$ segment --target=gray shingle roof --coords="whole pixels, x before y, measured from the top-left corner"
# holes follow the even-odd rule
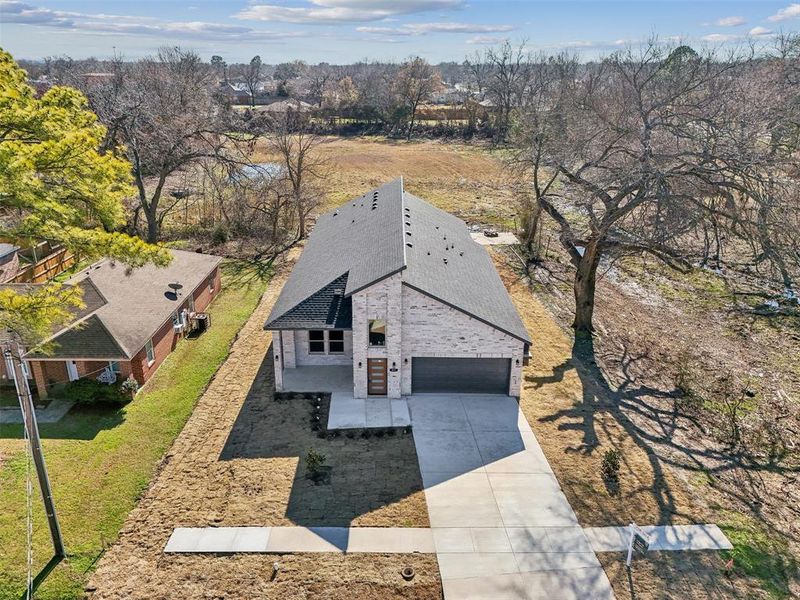
[[[267,329],[306,328],[310,321],[322,326],[317,320],[321,314],[299,325],[292,325],[288,314],[309,316],[308,303],[303,307],[298,306],[347,273],[346,296],[401,270],[403,283],[525,342],[530,342],[529,336],[486,250],[472,239],[463,221],[403,190],[402,178],[382,186],[320,217],[299,260],[286,283],[265,325]]]
[[[94,264],[71,278],[67,283],[83,287],[85,307],[76,314],[76,321],[45,341],[54,342],[54,348],[47,358],[132,358],[185,301],[187,296],[207,279],[221,261],[220,257],[171,249],[173,261],[165,268],[148,265],[131,270],[124,265],[107,259]],[[106,356],[101,354],[112,349],[104,333],[107,333],[120,356]],[[175,297],[170,284],[177,284],[182,286]]]
[[[271,322],[269,326],[273,329],[313,329],[317,328],[330,329],[350,329],[352,325],[352,297],[345,297],[345,292],[347,281],[347,274],[337,279]]]

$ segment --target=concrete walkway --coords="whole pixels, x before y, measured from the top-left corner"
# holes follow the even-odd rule
[[[410,419],[408,406],[406,398],[395,399],[370,397],[366,399],[358,399],[353,397],[352,393],[333,392],[331,398],[327,429],[370,428],[403,427],[410,425]]]
[[[271,553],[323,552],[354,553],[434,553],[433,530],[417,528],[395,528],[363,527],[357,528],[335,527],[208,527],[204,528],[175,528],[164,550],[167,553],[246,553],[250,552]]]
[[[42,409],[35,409],[36,419],[39,424],[48,423],[55,423],[61,420],[69,411],[74,405],[73,401],[59,399],[55,399],[50,402],[46,408]],[[0,408],[0,423],[5,424],[23,424],[22,411],[18,408]]]
[[[409,405],[415,442],[446,600],[473,598],[498,599],[609,599],[614,597],[611,585],[516,401],[511,397],[475,395],[421,395],[409,397]]]
[[[648,526],[641,527],[648,535],[650,539],[649,551],[721,550],[730,550],[733,546],[718,526],[711,524],[702,525]],[[595,552],[610,552],[627,550],[631,533],[627,527],[590,527],[583,530]]]

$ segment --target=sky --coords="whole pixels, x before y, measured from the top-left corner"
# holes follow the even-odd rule
[[[249,61],[256,54],[268,65],[298,59],[312,63],[344,64],[363,59],[400,60],[415,54],[432,62],[463,61],[466,56],[508,39],[515,43],[525,39],[530,49],[552,52],[568,49],[590,59],[655,36],[664,41],[678,40],[691,45],[728,45],[753,40],[766,43],[779,32],[800,31],[800,3],[766,0],[735,1],[721,0],[551,1],[515,0],[219,0],[114,0],[96,1],[0,0],[0,45],[17,58],[36,59],[48,56],[68,55],[74,58],[122,56],[131,60],[151,53],[165,45],[195,49],[206,59],[219,54],[229,63]]]

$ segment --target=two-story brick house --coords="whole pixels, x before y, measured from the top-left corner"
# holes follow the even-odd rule
[[[531,340],[486,250],[472,239],[464,222],[405,191],[400,178],[351,201],[319,218],[264,327],[273,332],[276,389],[283,390],[286,371],[309,366],[333,365],[352,366],[353,396],[359,398],[374,395],[396,398],[414,393],[493,393],[519,396],[522,368]]]

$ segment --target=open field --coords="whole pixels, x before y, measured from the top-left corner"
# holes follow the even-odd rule
[[[375,137],[362,138],[329,138],[320,148],[320,153],[328,159],[327,175],[321,183],[325,196],[325,209],[330,209],[352,198],[399,176],[403,176],[405,189],[443,209],[454,213],[466,220],[509,226],[513,225],[513,191],[510,185],[511,175],[504,168],[501,158],[501,152],[462,144],[433,141],[408,142]],[[268,161],[271,156],[258,149],[253,156],[254,162]]]
[[[89,571],[109,544],[115,540],[126,516],[148,484],[163,454],[183,427],[202,391],[227,356],[231,342],[254,308],[267,282],[246,266],[227,263],[223,268],[223,290],[210,307],[214,326],[199,338],[182,341],[131,403],[119,411],[74,408],[60,423],[39,426],[68,556],[51,575],[37,594],[37,598],[59,600],[82,597]],[[17,599],[24,590],[25,564],[25,463],[20,426],[2,425],[0,429],[0,545],[0,599]],[[52,549],[38,490],[34,487],[34,565],[38,570],[50,559]]]

